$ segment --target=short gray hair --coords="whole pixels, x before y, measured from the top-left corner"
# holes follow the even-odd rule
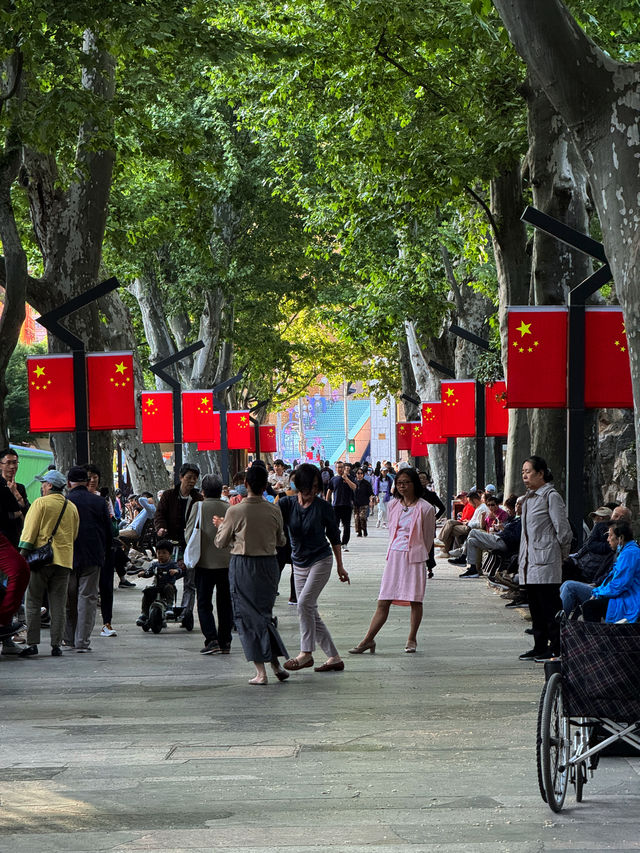
[[[201,487],[204,496],[208,498],[220,498],[223,486],[222,481],[218,476],[212,474],[208,474],[203,477]]]

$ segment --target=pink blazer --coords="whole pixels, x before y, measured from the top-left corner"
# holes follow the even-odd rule
[[[408,562],[413,563],[426,562],[435,537],[435,511],[433,506],[422,498],[415,504],[418,511],[413,513],[409,535]],[[403,505],[399,499],[393,498],[388,506],[389,546],[387,553],[388,557],[391,544],[395,537]]]

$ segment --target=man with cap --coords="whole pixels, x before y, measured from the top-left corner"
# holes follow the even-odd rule
[[[631,523],[632,517],[631,512],[627,507],[617,506],[612,510],[607,507],[601,507],[589,515],[595,520],[594,526],[589,536],[579,551],[569,557],[563,564],[563,576],[572,573],[574,579],[565,579],[560,588],[560,595],[564,611],[568,615],[577,607],[591,598],[592,590],[601,583],[608,574],[616,556],[607,540],[610,523],[615,521]],[[606,552],[601,549],[603,530],[607,547]],[[573,559],[571,566],[567,569],[567,564]],[[576,572],[580,573],[576,579]]]
[[[106,555],[111,551],[112,529],[106,501],[97,493],[88,491],[89,475],[85,467],[73,466],[67,474],[68,499],[77,508],[79,519],[79,529],[73,552],[73,570],[69,579],[67,598],[67,615],[64,636],[65,647],[81,653],[90,651],[90,638],[95,622],[98,600],[100,574]]]
[[[78,509],[62,494],[67,482],[66,476],[55,470],[51,470],[38,479],[42,482],[42,496],[34,501],[27,513],[19,544],[20,551],[23,555],[44,545],[52,536],[53,563],[31,572],[26,598],[27,646],[20,653],[20,657],[37,656],[40,639],[41,617],[41,606],[44,593],[48,594],[51,623],[50,629],[51,655],[60,657],[63,636],[68,582],[73,566],[73,550],[79,527]]]
[[[624,506],[615,507],[613,511],[610,507],[603,506],[590,513],[590,517],[593,522],[593,528],[581,547],[574,553],[569,555],[563,564],[563,581],[573,580],[588,584],[592,583],[595,576],[601,574],[604,563],[607,569],[613,561],[612,551],[607,540],[610,520],[631,521],[631,512]]]

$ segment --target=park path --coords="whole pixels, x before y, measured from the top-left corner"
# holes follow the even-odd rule
[[[543,674],[541,665],[519,663],[516,656],[529,646],[522,614],[504,609],[504,602],[481,580],[458,580],[458,570],[441,560],[428,587],[417,655],[404,654],[408,612],[397,607],[379,638],[377,654],[352,657],[345,652],[363,636],[375,603],[384,556],[387,531],[372,529],[368,539],[353,539],[344,560],[353,582],[346,588],[334,577],[322,596],[320,608],[347,663],[344,673],[315,674],[309,669],[261,689],[247,685],[252,668],[244,661],[236,639],[231,656],[199,656],[202,638],[173,626],[157,637],[134,627],[141,595],[135,590],[116,590],[114,623],[119,637],[92,639],[93,653],[52,658],[43,643],[39,659],[0,658],[0,851],[15,853],[80,853],[144,851],[148,853],[194,853],[372,851],[379,853],[616,850],[640,849],[640,759],[603,759],[579,806],[573,799],[558,817],[539,798],[535,765],[535,725]],[[287,571],[275,611],[290,653],[297,653],[296,609],[287,605]]]

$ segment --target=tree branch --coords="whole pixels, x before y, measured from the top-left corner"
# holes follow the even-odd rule
[[[463,188],[476,202],[484,211],[494,234],[498,242],[500,238],[498,227],[494,217],[489,207],[482,197],[477,194],[472,188],[466,185]]]

